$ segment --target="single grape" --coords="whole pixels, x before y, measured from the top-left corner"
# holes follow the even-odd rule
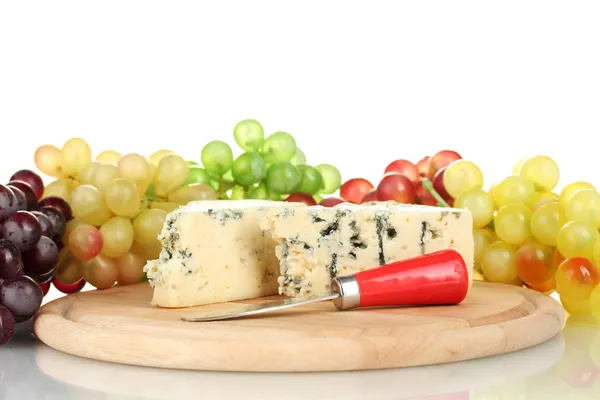
[[[12,186],[7,186],[8,190],[12,192],[12,208],[10,211],[11,213],[15,211],[27,211],[28,208],[27,199],[25,195],[22,190],[16,187]]]
[[[54,280],[66,285],[71,285],[76,283],[83,278],[82,277],[77,265],[77,261],[71,253],[67,247],[64,247],[59,253],[58,262],[55,269],[54,274]]]
[[[517,247],[508,243],[502,242],[495,242],[486,246],[481,253],[480,258],[481,270],[486,280],[493,282],[503,283],[515,285],[521,285],[522,281],[518,277],[516,265],[516,257]]]
[[[292,164],[297,166],[300,165],[306,164],[307,161],[304,152],[298,147],[296,148],[296,152],[295,154],[290,161]]]
[[[583,222],[570,221],[563,225],[558,232],[556,240],[556,244],[557,248],[563,256],[567,258],[578,257],[584,257],[592,260],[595,243],[599,240],[600,235],[597,230],[588,224],[582,223]]]
[[[437,206],[438,204],[437,200],[433,196],[423,185],[423,181],[418,181],[415,185],[416,196],[417,198],[417,204],[432,206]]]
[[[559,196],[552,192],[545,192],[540,195],[535,203],[536,204],[531,205],[531,203],[527,204],[532,207],[532,211],[534,212],[541,207],[546,204],[551,203],[557,203],[558,205],[559,200]]]
[[[488,229],[478,228],[473,230],[474,250],[474,269],[481,272],[481,265],[480,261],[481,259],[481,255],[485,247],[494,241],[493,235],[491,233]]]
[[[535,193],[535,187],[533,182],[521,176],[508,176],[495,187],[494,194],[494,199],[497,210],[504,206],[513,203],[520,203],[527,204],[528,199]]]
[[[583,181],[577,181],[566,185],[562,190],[559,199],[559,204],[563,209],[567,207],[567,202],[574,193],[581,189],[587,189],[596,190],[596,188],[591,184],[587,182]]]
[[[9,240],[18,247],[21,252],[22,252],[32,249],[39,240],[41,236],[41,225],[34,215],[26,211],[18,211],[0,223],[0,237]]]
[[[501,207],[497,212],[493,220],[496,233],[501,240],[507,243],[520,246],[533,236],[530,227],[531,221],[531,212],[528,207],[521,203],[513,203]]]
[[[563,211],[557,202],[551,202],[543,205],[533,212],[531,219],[531,231],[536,240],[545,245],[550,246],[556,246],[556,239],[559,231],[566,222]]]
[[[82,290],[86,284],[86,282],[84,279],[80,279],[76,282],[71,284],[65,284],[57,280],[53,280],[53,284],[55,288],[59,291],[63,293],[68,294],[76,293]]]
[[[365,195],[369,192],[375,189],[371,182],[363,178],[353,178],[343,183],[340,188],[340,197],[346,201],[357,204],[360,204]]]
[[[239,156],[234,162],[232,168],[232,177],[243,186],[249,186],[261,181],[266,176],[266,166],[265,162],[258,152],[246,152]]]
[[[42,235],[40,239],[33,248],[22,253],[22,258],[25,269],[25,273],[28,275],[43,275],[48,273],[54,269],[58,261],[58,254],[59,252],[57,246],[51,238]]]
[[[43,293],[38,283],[28,276],[22,276],[5,282],[0,287],[0,304],[10,311],[14,317],[16,322],[23,322],[28,320],[38,311],[43,299]]]
[[[206,170],[220,176],[224,174],[231,169],[233,162],[233,153],[231,147],[225,142],[218,140],[214,140],[205,145],[201,153],[201,160],[203,165]]]
[[[554,275],[555,269],[554,269],[552,256],[553,256],[552,248],[535,241],[529,241],[521,246],[516,253],[516,263],[517,273],[520,279],[527,284],[541,284],[551,279]]]
[[[280,131],[272,134],[265,139],[262,148],[262,154],[266,163],[271,164],[284,161],[290,161],[296,153],[297,146],[294,137],[286,132]]]
[[[58,197],[63,199],[68,202],[70,202],[73,189],[73,186],[69,180],[65,179],[60,179],[52,182],[46,186],[42,198],[43,199],[50,197]]]
[[[47,197],[40,201],[37,206],[37,209],[48,206],[56,208],[63,216],[68,223],[72,218],[72,211],[70,206],[64,199],[57,197]]]
[[[136,252],[144,256],[148,260],[158,259],[162,250],[162,244],[156,239],[153,243],[146,245],[142,245],[134,241],[134,243],[131,250]]]
[[[82,221],[76,219],[72,219],[67,223],[65,228],[65,232],[61,240],[62,244],[68,246],[68,242],[70,235],[74,229],[78,226],[82,225],[86,225],[86,223]]]
[[[118,269],[114,260],[103,255],[98,255],[98,256],[82,263],[85,271],[82,275],[86,281],[96,288],[101,290],[113,287],[118,278]]]
[[[150,205],[151,210],[152,209],[159,209],[169,213],[175,210],[181,206],[181,204],[177,203],[173,203],[158,201],[153,201]]]
[[[592,312],[590,301],[589,299],[571,298],[560,296],[560,301],[562,305],[565,309],[570,315],[579,316],[589,316]]]
[[[133,226],[134,232],[134,240],[140,244],[146,245],[158,242],[157,236],[161,233],[167,214],[165,211],[158,209],[148,209],[139,214],[134,220]]]
[[[120,159],[118,164],[119,176],[133,182],[137,187],[139,195],[143,196],[152,181],[152,171],[149,162],[142,156],[136,153],[132,153],[124,156]]]
[[[315,200],[311,195],[304,193],[296,192],[298,193],[293,193],[288,196],[285,200],[287,202],[293,202],[304,203],[310,206],[318,204]]]
[[[253,119],[246,119],[236,124],[233,130],[235,140],[239,147],[245,151],[250,152],[254,152],[259,151],[262,147],[264,139],[264,130],[261,124],[257,121]]]
[[[444,178],[446,171],[446,166],[437,171],[434,175],[432,179],[433,188],[449,205],[453,206],[455,200],[447,191],[444,185]],[[490,190],[490,196],[492,194]]]
[[[53,268],[48,272],[42,275],[38,275],[31,273],[25,275],[30,277],[40,285],[52,281],[54,274],[55,268]]]
[[[582,257],[570,257],[561,263],[558,268],[555,275],[556,283],[556,289],[560,296],[570,299],[589,299],[592,290],[598,285],[599,281],[598,271],[591,261]]]
[[[381,201],[395,201],[399,203],[414,204],[416,200],[416,191],[412,182],[405,176],[400,174],[390,173],[381,180],[377,187],[377,198]]]
[[[12,279],[24,275],[24,266],[21,257],[21,253],[17,246],[8,240],[4,239],[0,239],[0,281]]]
[[[300,173],[301,177],[300,183],[296,190],[298,192],[307,194],[311,195],[315,195],[322,188],[323,184],[323,180],[321,175],[319,171],[314,167],[306,165],[301,165],[297,167]]]
[[[463,159],[459,159],[447,166],[443,178],[443,183],[445,188],[449,195],[455,198],[463,192],[472,188],[483,188],[483,176],[481,171],[477,165],[472,162]]]
[[[75,227],[69,236],[68,247],[69,250],[72,255],[79,260],[84,261],[92,259],[101,253],[103,246],[103,237],[99,230],[93,226],[86,224]]]
[[[21,181],[26,183],[33,189],[36,196],[36,201],[40,199],[43,194],[44,190],[44,184],[42,179],[39,175],[34,172],[30,170],[20,170],[11,176],[10,181]]]
[[[21,181],[10,181],[6,186],[12,189],[15,187],[21,190],[25,197],[27,205],[27,210],[31,210],[34,209],[37,203],[37,199],[36,194],[34,190],[28,183]]]
[[[83,184],[89,185],[93,184],[93,179],[96,168],[102,164],[99,162],[91,162],[91,163],[85,166],[81,171],[79,175],[79,181]]]
[[[189,166],[189,172],[185,182],[184,181],[183,186],[196,183],[203,184],[211,184],[212,180],[208,173],[202,167],[195,165]]]
[[[82,169],[88,164],[92,162],[92,152],[87,142],[80,138],[72,138],[63,145],[62,152],[63,159],[62,160],[62,165],[64,174],[73,177],[78,176]]]
[[[18,210],[18,208],[23,204],[17,204],[18,200],[15,196],[15,194],[12,189],[0,183],[0,222],[13,213]],[[24,197],[20,202],[25,202]]]
[[[263,180],[260,184],[253,188],[249,190],[247,198],[251,199],[256,199],[265,200],[269,198],[269,190],[266,184]]]
[[[420,181],[420,177],[419,172],[415,164],[407,160],[403,159],[399,159],[394,161],[387,165],[384,171],[384,175],[390,173],[397,173],[401,174],[405,176],[409,179],[415,184]]]
[[[338,190],[342,183],[342,177],[340,171],[334,166],[330,164],[320,164],[315,167],[321,175],[322,179],[322,186],[319,192],[325,194],[331,194]]]
[[[36,149],[34,156],[34,161],[37,168],[43,173],[51,177],[60,178],[64,176],[63,167],[63,155],[62,150],[52,145],[43,145]]]
[[[136,215],[140,209],[141,199],[140,195],[134,183],[130,179],[117,178],[108,184],[104,190],[104,197],[106,205],[111,212],[118,216],[127,217],[132,217]]]
[[[175,154],[171,154],[164,157],[159,163],[156,174],[153,181],[155,190],[158,195],[165,198],[169,193],[174,191],[181,187],[188,177],[189,171],[188,163],[181,157]]]
[[[526,284],[527,287],[531,289],[542,293],[549,294],[553,293],[555,290],[555,281],[554,277],[553,277],[548,280],[539,284]]]
[[[573,193],[566,202],[564,208],[564,212],[565,216],[568,221],[577,221],[587,223],[597,228],[600,228],[600,193],[592,189],[580,189]]]
[[[108,207],[102,194],[98,189],[90,185],[80,185],[72,193],[70,205],[71,204],[73,215],[76,219],[81,220],[91,225],[100,226],[112,217],[112,212]]]
[[[430,178],[435,174],[431,172],[430,163],[429,165],[430,160],[430,156],[426,156],[422,158],[416,163],[417,170],[419,171],[419,175],[422,177],[426,177]]]
[[[130,220],[122,217],[113,217],[104,224],[100,229],[103,241],[102,254],[109,257],[118,257],[124,254],[129,250],[133,243],[133,239],[134,233],[132,224]]]
[[[473,226],[476,228],[484,227],[492,221],[494,216],[494,202],[491,196],[487,192],[480,188],[472,188],[461,193],[455,200],[454,206],[458,208],[466,209],[471,212],[473,220]]]
[[[279,194],[286,194],[294,192],[301,182],[301,175],[299,169],[289,162],[283,161],[276,162],[270,166],[267,172],[266,181],[269,190]]]
[[[43,214],[49,219],[52,226],[52,239],[57,243],[61,241],[66,229],[66,221],[64,217],[60,211],[56,208],[52,206],[46,206],[39,208],[39,212]]]
[[[378,197],[377,190],[375,189],[366,193],[361,200],[361,204],[371,202],[376,202],[380,201]]]
[[[155,152],[149,157],[150,163],[156,167],[158,167],[162,159],[167,156],[175,153],[174,151],[167,149],[163,149]]]
[[[246,198],[246,191],[243,186],[237,185],[231,189],[231,193],[230,198],[232,200],[242,200]]]
[[[105,150],[100,153],[96,158],[97,163],[110,164],[117,165],[119,161],[122,157],[121,153],[118,152],[113,150]]]
[[[15,331],[15,320],[11,312],[4,306],[0,305],[0,346],[7,344],[13,336]]]
[[[333,207],[338,204],[344,203],[344,200],[338,198],[332,197],[328,197],[330,198],[326,198],[319,202],[319,206],[320,205],[324,207]]]
[[[211,186],[204,184],[192,184],[190,185],[184,186],[168,194],[168,202],[173,203],[182,204],[186,204],[190,202],[196,201],[209,200],[217,200],[217,193],[213,190]]]
[[[99,164],[94,170],[93,172],[91,184],[92,185],[102,192],[113,180],[119,177],[119,171],[117,166],[112,164]]]
[[[558,182],[560,174],[558,165],[552,158],[541,155],[538,155],[525,159],[519,170],[519,174],[533,183],[537,190],[550,191],[554,189]]]
[[[129,285],[137,283],[141,281],[144,275],[143,268],[146,262],[145,257],[141,254],[134,251],[130,251],[115,259],[114,261],[118,270],[118,274],[117,281],[119,285]]]
[[[454,161],[462,159],[461,155],[455,151],[449,150],[443,150],[434,154],[429,160],[429,171],[430,175],[427,177],[432,177],[436,172],[442,168],[446,167],[453,163]]]

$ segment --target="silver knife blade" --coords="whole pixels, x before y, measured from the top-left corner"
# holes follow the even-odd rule
[[[259,304],[254,304],[248,305],[241,310],[238,310],[226,313],[220,312],[210,312],[202,314],[199,316],[182,317],[181,320],[188,322],[200,322],[233,319],[256,314],[289,308],[301,305],[309,304],[324,301],[333,300],[341,296],[339,293],[333,293],[326,296],[313,296],[297,298],[291,298]]]

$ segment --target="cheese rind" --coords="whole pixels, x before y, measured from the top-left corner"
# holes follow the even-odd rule
[[[303,208],[268,210],[261,220],[261,226],[277,243],[276,254],[280,262],[279,293],[292,297],[314,294],[321,295],[329,292],[331,280],[337,276],[345,276],[393,262],[445,249],[455,249],[461,254],[467,266],[470,286],[472,282],[474,245],[472,233],[472,216],[469,210],[404,204],[386,202],[356,205],[344,203],[331,207],[312,206]]]

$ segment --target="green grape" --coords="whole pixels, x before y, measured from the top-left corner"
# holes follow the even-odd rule
[[[497,185],[494,190],[494,200],[497,210],[504,206],[513,203],[520,203],[527,204],[529,199],[535,194],[535,187],[533,182],[524,177],[515,175],[516,176],[508,176]]]
[[[249,199],[254,199],[265,200],[269,198],[269,191],[265,182],[263,181],[257,186],[249,191],[248,196]]]
[[[486,246],[483,250],[480,256],[480,261],[482,272],[487,281],[517,285],[523,284],[517,275],[516,258],[517,247],[508,243],[500,242],[495,242]]]
[[[521,245],[531,238],[532,234],[530,226],[531,216],[532,215],[530,209],[522,203],[513,203],[504,206],[498,210],[496,215],[493,220],[496,233],[501,241],[514,245]]]
[[[554,160],[549,157],[541,155],[536,155],[525,160],[519,170],[520,176],[525,178],[534,183],[537,190],[544,191],[552,191],[558,183],[560,174],[558,165]]]
[[[196,183],[205,184],[210,184],[212,180],[206,171],[201,167],[197,165],[190,165],[189,168],[189,172],[185,182],[184,181],[183,185],[187,185]]]
[[[563,225],[557,234],[556,243],[557,249],[565,258],[580,257],[584,257],[588,259],[592,259],[595,245],[599,237],[598,230],[586,223],[574,221],[570,221]]]
[[[303,151],[298,147],[296,148],[296,152],[295,154],[290,161],[291,163],[295,165],[299,165],[306,164],[306,157]]]
[[[567,202],[572,195],[576,192],[581,189],[587,189],[596,190],[596,188],[591,184],[587,182],[583,181],[576,181],[565,186],[562,190],[559,199],[559,203],[563,209],[566,208]]]
[[[132,153],[124,156],[120,159],[117,166],[119,171],[119,177],[127,179],[133,182],[136,186],[140,195],[144,195],[152,180],[152,171],[149,162],[142,156],[138,154]]]
[[[534,237],[541,243],[548,246],[556,247],[556,239],[559,231],[566,222],[564,214],[558,203],[554,201],[541,206],[534,211],[531,217],[531,231]]]
[[[266,174],[266,166],[264,161],[258,152],[246,152],[241,155],[234,161],[232,169],[232,177],[239,183],[244,186],[249,186],[262,180]]]
[[[118,270],[118,276],[117,280],[118,284],[123,286],[137,283],[141,281],[144,275],[143,269],[146,262],[145,257],[140,253],[134,251],[130,251],[114,260]]]
[[[461,193],[455,200],[454,207],[470,210],[472,215],[473,225],[476,228],[480,228],[485,226],[491,222],[494,216],[494,203],[492,197],[487,192],[480,188],[472,188]]]
[[[282,161],[290,161],[296,153],[297,148],[295,139],[288,133],[281,131],[274,133],[264,140],[262,152],[264,159],[267,164],[273,164]]]
[[[323,200],[323,196],[319,194],[316,194],[312,196],[317,203],[317,204],[321,202]]]
[[[264,139],[264,130],[262,126],[258,121],[251,119],[241,121],[235,126],[233,131],[235,140],[239,147],[248,152],[256,152],[261,149]]]
[[[99,163],[110,164],[117,165],[122,156],[119,152],[112,150],[106,150],[102,152],[96,157],[96,161]]]
[[[168,198],[168,202],[173,203],[186,204],[194,201],[213,200],[217,200],[217,195],[210,185],[203,184],[193,184],[184,186],[174,191],[169,193]]]
[[[590,295],[589,302],[591,307],[591,311],[595,318],[600,321],[600,285],[597,285],[592,291]]]
[[[319,191],[323,185],[323,180],[321,175],[319,171],[314,167],[306,165],[301,165],[297,167],[300,173],[301,177],[300,184],[295,190],[297,192],[313,195]]]
[[[79,181],[83,184],[93,184],[93,178],[96,168],[102,163],[98,162],[91,162],[91,163],[84,167],[81,171],[79,177]]]
[[[277,201],[281,201],[283,196],[271,190],[268,190],[268,194],[267,196],[269,200]]]
[[[473,230],[474,248],[474,269],[481,272],[481,266],[480,261],[483,250],[486,246],[493,242],[494,238],[492,234],[488,229],[477,228]]]
[[[166,197],[171,192],[176,190],[182,186],[188,177],[189,171],[189,165],[181,156],[174,154],[168,154],[160,161],[154,180],[154,185],[157,196]]]
[[[231,190],[230,200],[242,200],[246,198],[246,192],[243,186],[235,185]]]
[[[443,175],[443,184],[448,194],[454,198],[458,197],[463,192],[472,188],[483,188],[483,175],[479,167],[472,162],[464,159],[460,159],[451,163],[446,169]]]
[[[57,179],[52,182],[45,187],[42,199],[55,196],[61,198],[70,203],[71,196],[73,189],[73,187],[70,181],[66,179]]]
[[[72,138],[63,145],[62,152],[62,167],[64,174],[68,176],[77,177],[83,168],[92,162],[92,152],[87,142],[80,138]]]
[[[140,209],[141,199],[137,188],[133,182],[127,179],[121,178],[115,179],[106,186],[104,190],[104,196],[107,206],[115,215],[130,218],[136,215]]]
[[[596,190],[588,189],[580,189],[573,193],[566,202],[564,209],[565,218],[569,221],[577,221],[587,223],[597,228],[600,228],[600,194]]]
[[[167,214],[164,210],[155,208],[153,209],[146,209],[135,218],[133,223],[134,235],[134,240],[141,245],[151,245],[158,242],[158,235],[161,233]]]
[[[227,143],[218,140],[214,140],[205,145],[201,153],[201,160],[204,167],[207,171],[219,176],[221,176],[231,169],[233,161],[233,153],[231,148]]]
[[[316,169],[321,173],[323,184],[320,193],[325,194],[331,194],[338,190],[342,183],[342,178],[341,174],[338,169],[334,166],[330,164],[321,164],[316,166]]]
[[[289,162],[283,161],[274,163],[270,166],[267,172],[266,182],[269,190],[279,194],[288,194],[294,192],[300,183],[301,181],[301,175],[297,167],[296,167]]]
[[[102,194],[98,189],[90,185],[80,185],[72,192],[70,205],[72,209],[73,217],[94,226],[100,226],[110,219],[112,217],[112,213],[108,207]]]
[[[119,257],[127,253],[133,244],[133,238],[134,234],[133,227],[130,220],[122,217],[113,217],[101,226],[100,230],[103,240],[103,245],[101,253],[109,257]]]
[[[599,267],[600,269],[600,240],[597,240],[594,246],[592,259],[595,265]]]
[[[232,173],[232,170],[230,169],[222,175],[223,182],[226,183],[233,183],[235,180]]]
[[[167,149],[163,149],[155,152],[149,157],[150,163],[156,167],[158,167],[160,163],[161,160],[168,155],[176,153],[172,151]]]
[[[102,192],[110,182],[117,178],[119,174],[117,166],[110,164],[99,164],[94,170],[91,180],[91,184],[95,187]]]

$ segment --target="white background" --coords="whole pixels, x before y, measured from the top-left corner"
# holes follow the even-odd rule
[[[7,180],[15,169],[32,168],[35,147],[48,142],[60,146],[70,137],[79,136],[88,140],[96,154],[105,148],[148,155],[161,148],[173,149],[189,159],[199,160],[201,147],[212,138],[233,142],[232,128],[240,119],[257,118],[269,133],[282,129],[294,135],[311,163],[331,162],[340,168],[345,179],[362,175],[376,183],[388,162],[398,158],[418,159],[441,149],[452,148],[481,166],[486,178],[485,187],[509,173],[521,157],[545,153],[561,163],[561,187],[572,180],[587,180],[600,185],[597,166],[598,146],[591,141],[600,131],[600,3],[596,1],[415,1],[409,2],[385,1],[110,1],[73,1],[0,1],[0,173]]]

